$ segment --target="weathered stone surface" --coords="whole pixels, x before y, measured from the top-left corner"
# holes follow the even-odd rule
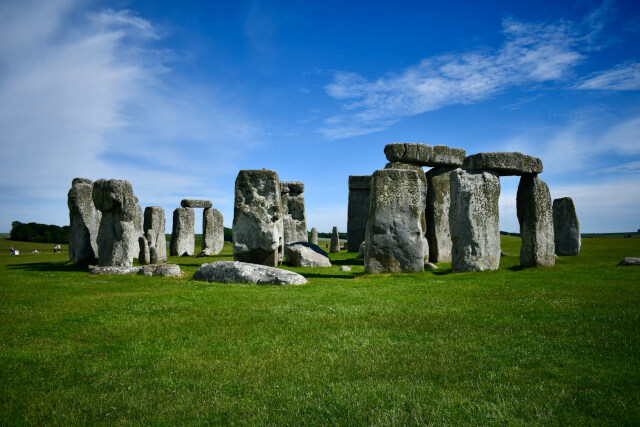
[[[193,208],[176,208],[173,213],[173,225],[170,246],[170,256],[193,256],[195,248],[195,235],[194,231],[195,215]]]
[[[500,182],[497,173],[485,171],[468,171],[457,169],[450,174],[451,184],[451,203],[449,213],[449,219],[452,244],[452,268],[454,272],[493,270],[499,268],[500,252],[499,217],[498,202],[500,191]]]
[[[449,211],[451,202],[450,187],[450,179],[451,173],[455,169],[442,167],[430,169],[426,174],[427,183],[428,187],[427,192],[426,215],[427,231],[426,235],[429,242],[429,259],[432,263],[443,262],[451,262],[451,257],[452,243],[449,224]]]
[[[134,218],[133,222],[134,226],[134,232],[131,236],[130,243],[130,251],[134,254],[134,258],[137,258],[139,253],[139,243],[138,239],[144,235],[143,226],[143,214],[141,206],[138,204],[138,200],[136,196],[136,204],[134,210]]]
[[[139,207],[131,185],[127,180],[110,180],[100,179],[94,183],[92,195],[95,207],[102,212],[102,216],[97,237],[99,259],[98,266],[122,266],[127,267],[132,265],[134,257],[138,255],[137,240],[143,230],[137,228],[138,214]],[[132,247],[131,241],[135,239],[136,246]]]
[[[212,202],[208,200],[185,199],[184,199],[181,202],[181,207],[186,208],[211,208],[212,206]]]
[[[141,264],[146,265],[150,264],[150,252],[149,245],[147,240],[144,236],[140,236],[138,240],[139,248],[139,254],[138,259]]]
[[[179,265],[173,264],[151,264],[139,268],[137,274],[142,275],[149,276],[172,277],[181,277],[181,271]]]
[[[332,253],[336,253],[340,252],[340,248],[339,235],[338,229],[335,225],[332,230],[332,234],[330,244],[330,252]]]
[[[422,228],[421,219],[424,215],[424,199],[421,193],[421,179],[417,171],[406,169],[385,169],[374,171],[371,182],[371,199],[367,225],[364,264],[366,273],[401,272],[409,272],[422,271],[424,267],[424,233]]]
[[[203,212],[203,227],[202,246],[200,256],[211,256],[219,254],[222,250],[224,245],[224,235],[223,216],[221,212],[216,209],[210,208],[205,208]]]
[[[463,169],[476,170],[486,170],[495,172],[502,176],[518,175],[537,174],[542,173],[543,169],[543,165],[541,159],[517,152],[486,152],[479,153],[466,157],[463,164]]]
[[[415,143],[392,143],[385,146],[384,152],[387,158],[390,162],[398,162],[413,163],[422,166],[430,166],[434,167],[443,166],[452,166],[454,167],[462,165],[465,155],[465,149],[453,148],[442,145],[431,145]]]
[[[308,239],[306,221],[305,204],[303,192],[304,192],[304,184],[299,181],[280,181],[282,209],[283,213],[283,225],[284,241],[285,245],[294,242],[306,242]]]
[[[314,226],[311,230],[310,243],[316,245],[318,245],[318,233],[316,228]]]
[[[358,257],[360,258],[364,258],[366,245],[366,241],[363,241],[360,246],[358,250]]]
[[[331,267],[331,263],[327,253],[318,246],[307,242],[297,242],[285,245],[284,250],[287,263],[293,266],[310,267]]]
[[[167,260],[165,227],[166,228],[165,212],[163,208],[158,206],[145,207],[144,214],[144,225],[143,230],[148,241],[149,242],[150,250],[155,247],[156,249],[157,261],[151,263],[164,262]]]
[[[639,266],[640,264],[640,258],[638,257],[627,257],[618,263],[619,266]]]
[[[371,175],[363,176],[349,176],[349,194],[348,207],[347,230],[347,247],[348,251],[357,251],[361,243],[365,240],[366,227],[369,205],[370,183]]]
[[[347,272],[351,271],[351,267],[346,265],[342,265],[339,267],[339,271],[342,271]]]
[[[232,233],[234,259],[238,261],[275,266],[282,262],[284,241],[283,230],[283,218],[279,179],[275,171],[264,169],[260,170],[240,170],[235,183],[235,192],[234,215]]]
[[[553,218],[555,246],[555,252],[557,255],[570,256],[575,256],[579,255],[581,247],[581,239],[580,228],[573,200],[569,197],[555,199],[553,202]]]
[[[86,265],[90,263],[95,263],[98,257],[98,250],[97,239],[100,222],[102,215],[100,211],[96,209],[92,199],[93,181],[83,178],[76,178],[72,180],[72,186],[68,193],[68,203],[70,223],[69,240],[69,256],[71,261],[77,265]]]
[[[547,185],[542,181],[538,175],[526,175],[521,177],[518,188],[516,204],[522,242],[520,254],[520,265],[524,267],[543,266],[553,266],[555,262],[555,250],[552,205],[550,193]]]
[[[150,258],[150,264],[158,264],[159,262],[159,260],[157,248],[152,246],[152,247],[149,248]]]
[[[137,266],[98,266],[91,269],[91,274],[98,275],[118,275],[137,274],[141,267]]]
[[[220,261],[212,263],[204,264],[196,271],[193,277],[194,280],[225,283],[250,283],[255,284],[292,285],[298,285],[307,283],[307,280],[302,275],[282,269],[262,265],[233,261]]]

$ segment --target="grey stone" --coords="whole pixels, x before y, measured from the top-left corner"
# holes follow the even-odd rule
[[[318,245],[318,233],[316,228],[314,226],[311,230],[310,243],[316,245]]]
[[[221,212],[216,209],[210,208],[205,208],[203,212],[203,225],[202,246],[200,256],[211,256],[219,254],[222,250],[224,245],[224,233],[223,216]]]
[[[640,265],[640,258],[636,257],[627,257],[618,263],[619,266],[636,266]]]
[[[120,266],[127,267],[132,266],[134,257],[138,255],[137,240],[143,230],[137,228],[138,214],[139,207],[131,185],[127,180],[110,180],[100,179],[94,183],[92,195],[95,207],[102,212],[102,215],[97,238],[99,258],[98,262],[99,266]],[[135,238],[136,246],[132,247],[131,241]]]
[[[339,267],[339,271],[342,271],[347,272],[351,271],[351,267],[346,265],[343,265]]]
[[[275,171],[264,169],[260,170],[241,170],[236,178],[235,189],[234,215],[232,233],[234,260],[239,261],[274,266],[281,264],[283,256],[284,237],[283,232],[283,218],[279,179]]]
[[[98,275],[119,275],[136,274],[140,271],[141,267],[137,266],[99,266],[91,269],[91,274]]]
[[[98,257],[98,250],[97,239],[100,222],[102,215],[100,211],[96,209],[92,199],[93,181],[83,178],[76,178],[72,180],[72,186],[68,193],[68,203],[70,223],[69,238],[69,256],[74,265],[86,265],[90,263],[95,263]]]
[[[451,203],[450,184],[451,174],[454,169],[441,167],[429,170],[426,174],[427,183],[428,183],[426,208],[427,238],[429,242],[429,259],[432,263],[443,262],[451,262],[452,243],[449,222],[449,211]]]
[[[183,199],[181,202],[181,207],[186,208],[211,208],[212,206],[212,202],[208,200]]]
[[[331,263],[327,253],[318,246],[307,242],[297,242],[285,245],[284,250],[287,263],[293,266],[308,267],[331,267]]]
[[[145,207],[144,214],[144,225],[143,230],[149,243],[150,249],[154,248],[156,249],[157,261],[151,263],[155,264],[158,262],[165,262],[167,259],[165,226],[166,228],[165,212],[163,208],[158,206]]]
[[[332,234],[330,244],[330,252],[333,253],[338,253],[340,252],[340,248],[339,235],[338,229],[335,225],[332,230]]]
[[[349,176],[349,190],[347,228],[347,247],[348,251],[357,251],[361,243],[365,240],[367,216],[368,216],[370,187],[371,175],[357,176],[352,176]]]
[[[134,218],[133,223],[135,232],[131,235],[130,242],[130,251],[134,254],[134,258],[137,258],[139,253],[139,243],[138,239],[144,235],[143,226],[143,214],[141,206],[138,204],[138,200],[136,196],[136,204],[134,210]]]
[[[520,254],[520,265],[524,267],[545,266],[553,266],[555,262],[555,251],[553,217],[550,192],[547,185],[542,181],[538,175],[526,175],[521,177],[518,188],[516,204],[522,242]]]
[[[465,149],[453,148],[442,145],[431,145],[415,143],[392,143],[385,146],[384,152],[387,158],[390,162],[398,162],[413,163],[422,166],[430,166],[434,167],[443,166],[452,166],[454,167],[462,165],[465,155]]]
[[[193,208],[176,208],[173,213],[173,225],[170,246],[170,256],[193,256],[195,248],[195,235],[194,231],[195,215]]]
[[[517,152],[486,152],[479,153],[466,157],[463,164],[463,169],[476,170],[487,170],[495,172],[502,176],[518,175],[537,174],[542,173],[543,169],[543,165],[541,159]]]
[[[403,272],[411,272],[422,271],[424,267],[424,236],[421,221],[424,215],[424,199],[421,193],[421,180],[420,175],[425,175],[414,170],[404,169],[386,169],[374,171],[371,182],[370,206],[367,224],[364,265],[366,273]]]
[[[305,203],[303,192],[304,192],[304,184],[299,181],[280,181],[282,210],[283,214],[283,223],[284,241],[285,245],[294,242],[306,242],[308,238],[306,222]]]
[[[360,246],[358,250],[358,258],[364,258],[366,245],[366,241],[363,241]]]
[[[138,240],[139,246],[139,254],[138,259],[141,264],[146,265],[150,264],[151,263],[150,256],[150,250],[148,242],[146,238],[142,236],[140,236]]]
[[[552,202],[555,246],[555,252],[557,255],[570,256],[575,256],[579,255],[581,247],[581,240],[580,227],[573,201],[570,197],[556,199]]]
[[[452,243],[452,271],[457,272],[491,270],[495,270],[499,267],[500,253],[499,215],[498,203],[500,190],[500,180],[496,173],[485,171],[468,171],[457,169],[450,174],[451,196],[451,203],[449,213],[449,220]]]
[[[307,283],[307,280],[300,274],[282,269],[263,265],[233,261],[220,261],[216,262],[204,264],[196,271],[193,277],[194,280],[224,283],[243,283],[262,284],[285,285],[299,285]]]
[[[430,262],[426,262],[424,267],[425,267],[426,270],[435,270],[439,268],[434,264]]]
[[[151,264],[140,267],[137,273],[140,275],[162,277],[181,277],[181,271],[179,265],[173,264]]]
[[[153,246],[149,248],[150,258],[150,264],[157,264],[159,263],[158,252],[156,247]]]

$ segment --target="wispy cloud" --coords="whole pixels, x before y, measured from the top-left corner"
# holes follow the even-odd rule
[[[607,174],[617,174],[624,173],[622,174],[635,173],[640,173],[640,161],[634,161],[632,162],[626,163],[619,165],[611,167],[599,169],[594,171],[590,172],[590,175]]]
[[[619,65],[610,70],[595,73],[583,80],[575,86],[576,89],[591,90],[606,90],[627,91],[640,90],[640,63],[634,62]]]

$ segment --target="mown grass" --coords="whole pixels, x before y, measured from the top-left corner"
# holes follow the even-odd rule
[[[201,263],[233,258],[228,243],[220,256],[204,258],[169,258],[186,272],[184,279],[94,276],[67,263],[67,254],[52,254],[52,246],[0,241],[0,423],[5,424],[260,424],[530,424],[639,424],[640,414],[640,268],[615,266],[623,256],[640,256],[640,239],[585,239],[580,257],[560,257],[554,268],[519,269],[518,263],[519,239],[503,235],[501,269],[494,272],[451,274],[449,264],[440,264],[438,271],[415,274],[364,276],[362,261],[352,253],[332,254],[333,268],[289,268],[307,276],[308,285],[287,287],[201,283],[189,279]],[[23,253],[16,257],[6,255],[10,242]],[[351,273],[337,270],[342,264],[352,266]],[[29,251],[36,246],[47,252],[35,255]]]

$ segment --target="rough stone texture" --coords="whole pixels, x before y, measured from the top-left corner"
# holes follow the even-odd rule
[[[140,267],[137,274],[142,275],[149,276],[172,277],[181,277],[181,271],[179,265],[173,264],[153,264],[151,265],[147,265]]]
[[[392,143],[385,146],[384,152],[387,158],[390,162],[396,162],[413,163],[422,166],[429,166],[433,167],[444,166],[452,166],[454,167],[462,165],[466,153],[464,149],[450,147],[442,145],[431,145],[415,143]]]
[[[468,171],[457,169],[451,173],[451,202],[449,214],[449,219],[452,242],[452,268],[454,272],[493,270],[499,268],[500,252],[499,217],[498,201],[500,193],[500,180],[496,173],[485,171]]]
[[[421,221],[424,215],[424,199],[421,193],[421,180],[420,176],[424,173],[406,169],[385,169],[374,171],[371,182],[371,199],[367,225],[364,264],[366,273],[403,272],[423,271],[424,265],[424,236]]]
[[[308,281],[302,275],[282,269],[262,265],[233,261],[220,261],[202,265],[196,272],[193,277],[194,280],[225,283],[250,283],[254,284],[295,285],[305,284]]]
[[[547,185],[542,181],[538,175],[526,175],[521,177],[518,188],[516,204],[522,242],[520,254],[520,265],[524,267],[543,266],[553,266],[555,262],[555,251],[553,217],[550,192]]]
[[[297,242],[285,245],[284,250],[287,263],[293,266],[308,267],[331,267],[331,263],[326,252],[322,250],[319,246],[306,242]]]
[[[310,243],[316,245],[318,245],[318,233],[316,228],[314,226],[311,230]]]
[[[348,251],[357,251],[361,243],[365,240],[366,227],[369,205],[370,183],[371,175],[365,175],[363,176],[349,176],[349,194],[348,207],[347,230],[347,247]]]
[[[183,199],[181,202],[181,207],[186,208],[211,208],[212,206],[212,202],[208,200]]]
[[[224,235],[223,216],[221,212],[216,209],[210,208],[205,208],[203,212],[203,227],[202,246],[200,256],[211,256],[219,254],[222,251],[224,243]]]
[[[193,208],[176,208],[173,213],[173,225],[170,246],[170,256],[193,256],[195,248],[195,236],[194,232],[195,214]]]
[[[96,209],[92,199],[93,181],[83,178],[76,178],[72,180],[72,186],[68,193],[68,203],[70,223],[69,242],[69,256],[71,261],[77,265],[86,265],[90,263],[95,263],[98,257],[98,250],[97,239],[100,222],[102,216],[101,212]]]
[[[240,170],[235,183],[235,192],[234,215],[232,233],[234,260],[239,261],[274,266],[281,264],[283,256],[284,237],[283,232],[283,219],[279,179],[275,171],[264,169],[260,170]]]
[[[640,258],[636,257],[627,257],[618,263],[619,266],[639,266],[640,264]]]
[[[358,257],[360,258],[364,258],[366,245],[366,241],[363,241],[360,246],[358,250]]]
[[[486,152],[479,153],[466,157],[463,164],[463,169],[476,170],[486,170],[493,171],[502,176],[536,174],[542,173],[543,169],[543,165],[541,159],[517,152]]]
[[[555,199],[553,202],[553,218],[555,246],[555,252],[557,255],[570,256],[575,256],[579,255],[581,247],[581,241],[580,228],[573,200],[569,197]]]
[[[158,252],[156,247],[151,247],[149,248],[150,258],[150,264],[157,264],[159,263]]]
[[[280,181],[281,195],[281,200],[283,215],[283,223],[284,241],[285,245],[294,242],[306,242],[308,239],[306,221],[305,204],[303,192],[304,192],[304,184],[299,181]]]
[[[94,183],[92,196],[95,207],[102,212],[102,216],[97,237],[99,259],[98,262],[99,266],[117,266],[128,267],[132,265],[134,257],[138,255],[138,247],[137,240],[143,230],[137,228],[138,215],[139,207],[131,185],[127,180],[110,180],[100,179]],[[134,238],[136,243],[134,248],[131,243]]]
[[[151,263],[164,262],[167,260],[165,226],[166,228],[165,212],[163,208],[158,206],[145,207],[144,214],[144,225],[143,230],[149,243],[150,250],[156,247],[157,261]]]
[[[338,229],[335,225],[332,230],[332,234],[330,244],[330,252],[333,253],[338,253],[340,252],[340,248],[339,235]]]
[[[91,269],[91,274],[98,275],[118,275],[137,274],[141,267],[137,266],[101,266]]]
[[[427,231],[426,235],[429,243],[429,261],[433,263],[442,262],[451,262],[451,257],[452,243],[449,224],[449,211],[451,202],[450,187],[450,178],[451,174],[454,169],[450,168],[441,167],[429,170],[426,174],[427,183],[428,187],[427,192],[426,215]]]
[[[346,265],[342,265],[339,267],[339,271],[343,271],[347,272],[351,271],[351,267]]]
[[[150,252],[149,245],[147,240],[144,236],[140,236],[138,240],[139,248],[139,254],[138,259],[141,264],[146,265],[147,265],[151,263],[150,256]]]
[[[138,204],[138,200],[136,196],[136,205],[134,209],[134,228],[135,232],[132,235],[130,241],[130,251],[134,254],[134,258],[137,258],[139,253],[139,243],[138,239],[144,235],[143,228],[143,214],[141,206]]]

